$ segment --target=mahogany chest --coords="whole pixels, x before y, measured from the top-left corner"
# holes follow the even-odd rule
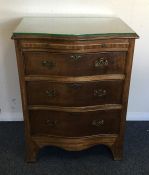
[[[113,154],[114,160],[119,160],[122,158],[124,134],[129,88],[133,55],[135,39],[138,38],[137,34],[118,18],[23,18],[12,37],[15,41],[17,59],[20,82],[25,128],[25,132],[27,156],[27,161],[31,162],[36,160],[37,155],[39,148],[50,145],[60,147],[67,150],[76,151],[88,148],[98,144],[103,144],[109,147]]]

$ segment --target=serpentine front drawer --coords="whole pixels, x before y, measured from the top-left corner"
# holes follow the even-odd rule
[[[38,110],[31,110],[29,114],[30,114],[31,134],[33,136],[53,136],[74,137],[81,137],[94,135],[105,134],[117,134],[119,133],[120,125],[120,118],[119,116],[121,111],[119,110],[98,111],[86,112],[64,112],[60,111]]]
[[[122,102],[122,98],[123,85],[124,81],[122,80],[108,80],[110,81],[82,82],[66,83],[60,82],[58,83],[46,81],[35,81],[27,82],[27,96],[28,104],[31,105],[41,105],[68,106],[89,106],[101,104],[121,104]]]
[[[25,74],[28,75],[49,75],[70,76],[82,76],[89,75],[110,74],[123,74],[125,69],[126,54],[128,53],[124,52],[120,52],[116,51],[112,52],[108,52],[88,53],[55,53],[46,51],[40,52],[42,51],[27,51],[23,52],[25,68]]]

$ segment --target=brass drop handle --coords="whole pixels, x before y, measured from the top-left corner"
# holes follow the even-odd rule
[[[48,119],[47,121],[46,119],[46,125],[51,126],[49,127],[53,127],[56,126],[57,122],[56,120],[54,121],[52,121]]]
[[[46,90],[45,93],[46,93],[48,97],[54,97],[56,95],[56,91],[53,89],[51,90]]]
[[[94,96],[101,97],[106,95],[107,93],[108,92],[104,89],[95,89],[94,92]]]
[[[70,58],[74,61],[79,61],[81,57],[81,55],[71,55]]]
[[[103,58],[100,58],[96,60],[95,63],[95,67],[108,66],[109,63],[107,59]]]
[[[104,125],[104,120],[96,119],[98,120],[93,120],[92,123],[93,126],[100,127]]]
[[[53,68],[55,65],[52,61],[44,60],[42,61],[41,62],[42,66],[45,67],[49,69]]]

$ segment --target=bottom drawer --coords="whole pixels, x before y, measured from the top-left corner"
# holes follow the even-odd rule
[[[31,110],[30,113],[30,119],[31,135],[38,135],[36,136],[44,135],[48,136],[49,135],[61,136],[72,137],[77,137],[94,135],[99,134],[115,134],[119,133],[120,125],[120,110],[95,111],[89,112],[64,112],[45,110]]]

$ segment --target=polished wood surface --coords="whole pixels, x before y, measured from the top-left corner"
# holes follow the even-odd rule
[[[89,75],[110,74],[123,74],[124,72],[125,64],[126,52],[108,52],[81,54],[76,53],[78,54],[73,53],[65,54],[46,52],[44,52],[28,51],[24,52],[25,72],[26,75],[50,75],[71,76],[78,76]]]
[[[36,161],[36,156],[40,148],[50,145],[60,147],[67,150],[75,151],[85,149],[98,144],[103,144],[108,146],[111,150],[116,161],[122,159],[123,145],[128,98],[130,80],[134,46],[135,40],[138,36],[134,33],[128,35],[124,34],[104,35],[92,35],[64,36],[28,34],[20,34],[14,33],[12,37],[15,41],[21,93],[23,110],[25,125],[25,132],[27,156],[27,161],[30,162]]]
[[[57,111],[72,112],[86,112],[91,111],[106,110],[118,109],[122,109],[122,105],[118,104],[103,104],[105,105],[101,104],[103,105],[86,106],[76,107],[71,107],[55,106],[39,105],[30,105],[29,104],[28,109],[33,110],[48,110]]]
[[[27,94],[28,104],[31,105],[49,105],[70,106],[84,106],[102,104],[121,104],[121,99],[123,87],[123,81],[113,80],[109,80],[111,81],[104,81],[90,82],[86,82],[62,83],[64,82],[59,83],[43,81],[33,82],[28,82],[26,86],[27,88]]]
[[[87,76],[76,76],[72,77],[64,76],[44,76],[46,75],[42,76],[43,75],[37,76],[39,75],[35,76],[35,75],[30,76],[26,76],[23,78],[27,81],[43,81],[47,80],[45,81],[56,82],[66,82],[70,83],[77,82],[85,82],[89,81],[91,82],[95,81],[112,80],[124,80],[125,78],[125,74],[109,74],[107,75],[103,75]]]
[[[31,135],[36,136],[48,136],[53,135],[53,136],[74,137],[78,137],[94,135],[99,134],[119,134],[120,120],[119,114],[120,116],[120,111],[114,110],[103,111],[85,112],[81,113],[77,112],[71,112],[51,111],[33,110],[29,112],[30,116]],[[111,123],[111,125],[108,124]]]
[[[85,39],[85,37],[81,38],[79,37],[81,36],[69,37],[53,37],[50,39],[43,39],[45,40],[44,42],[40,39],[38,39],[30,40],[31,38],[29,40],[25,39],[28,36],[26,35],[21,41],[20,39],[20,44],[24,52],[25,51],[48,51],[55,52],[53,51],[64,53],[69,53],[67,52],[75,53],[79,53],[80,51],[84,53],[89,52],[108,51],[127,51],[129,46],[129,40],[127,39],[111,39],[107,40],[106,38],[104,39],[101,38],[100,41],[98,37],[94,39],[94,37],[90,38],[90,36],[86,37],[88,39]]]

